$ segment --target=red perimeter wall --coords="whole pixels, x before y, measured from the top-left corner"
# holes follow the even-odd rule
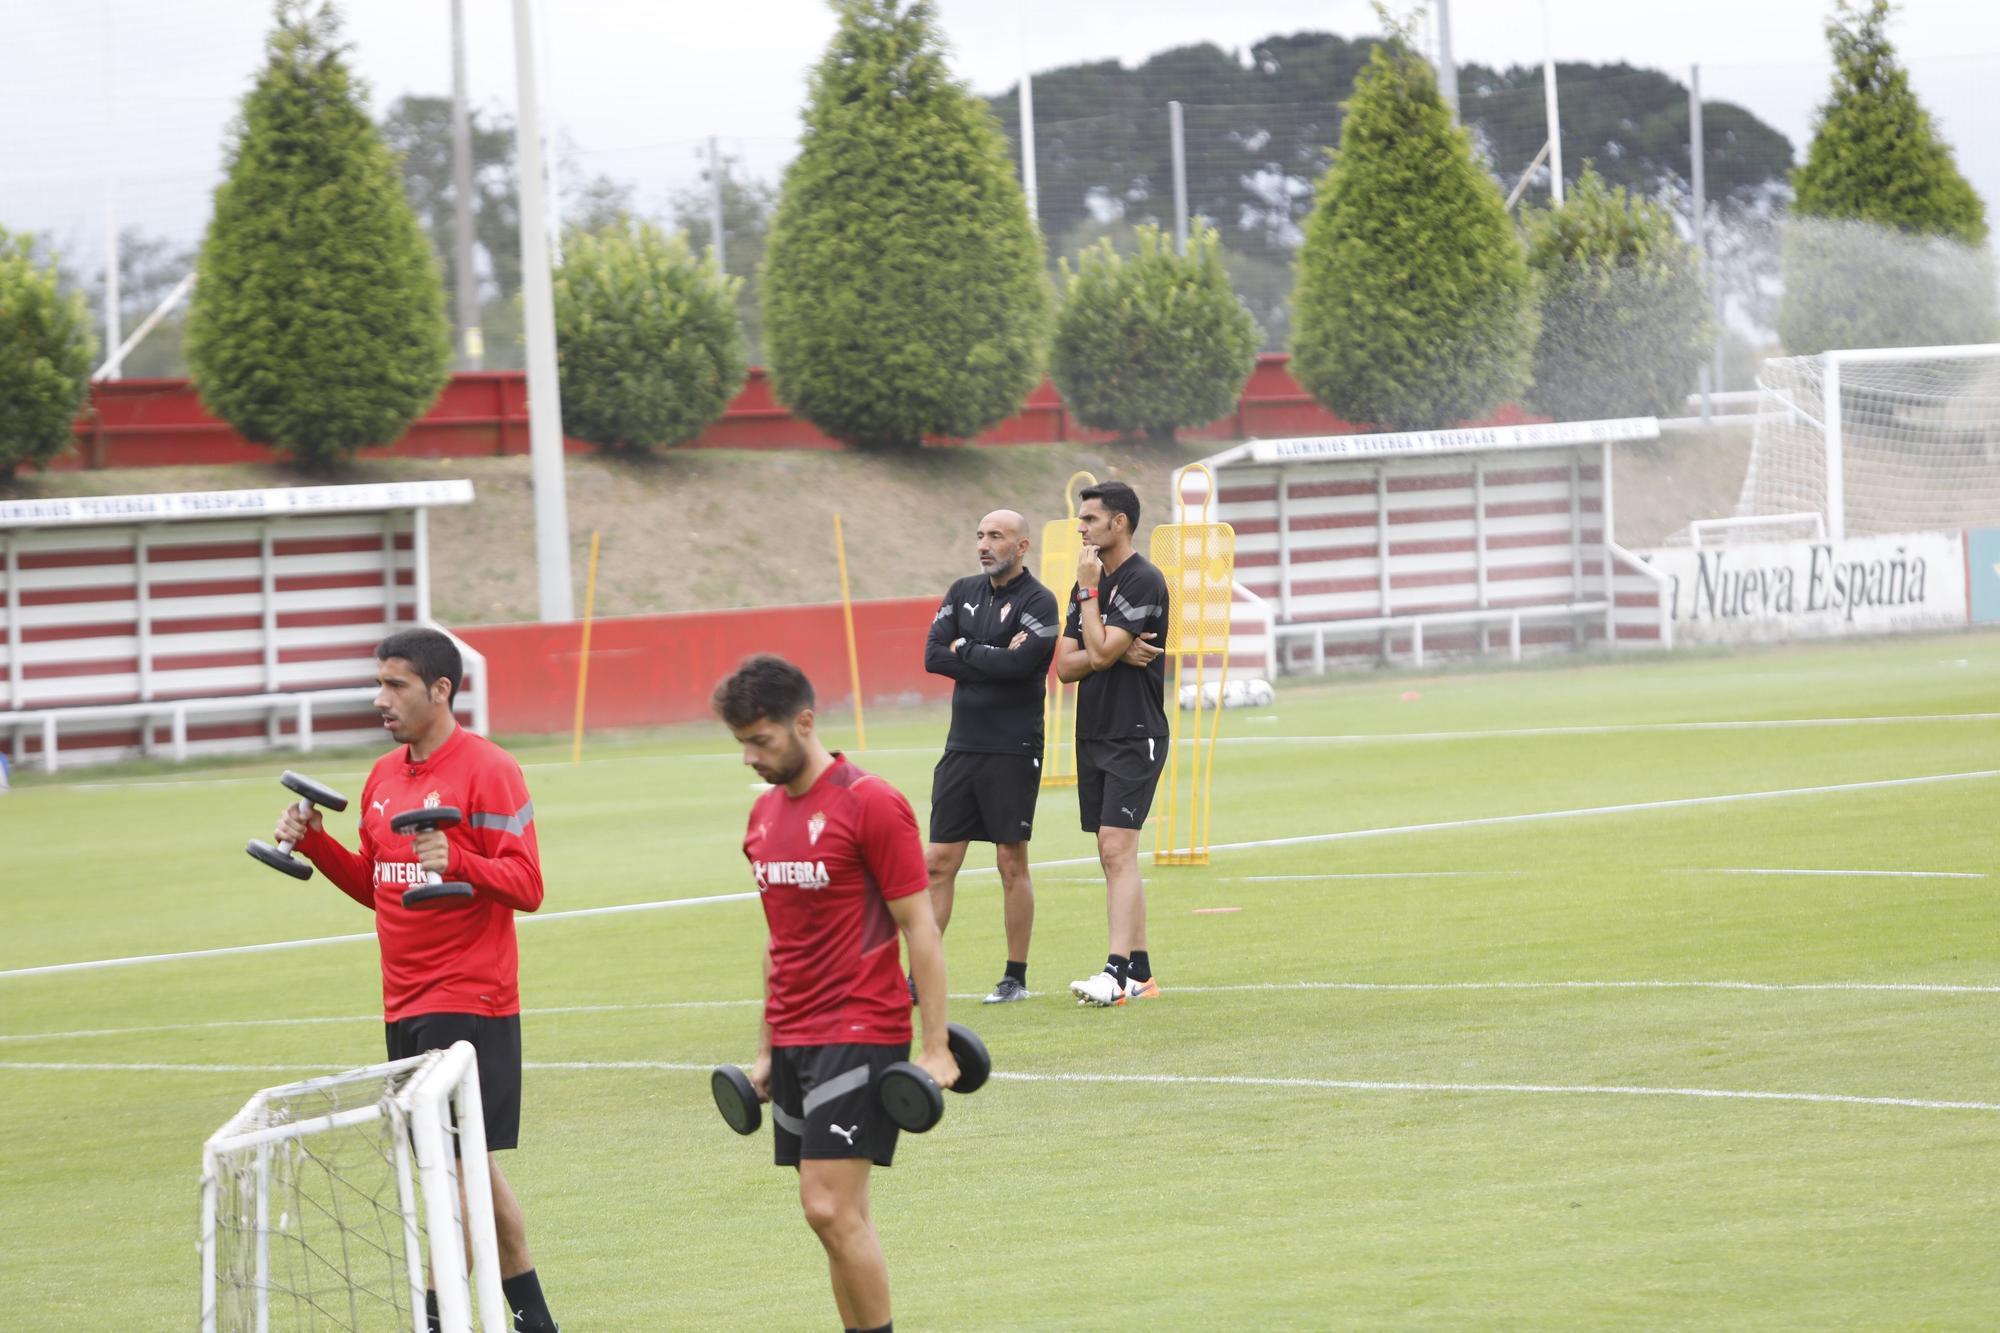
[[[852,701],[841,607],[830,604],[601,619],[593,623],[585,724],[592,729],[660,725],[708,718],[710,691],[745,655],[772,651],[796,663],[813,681],[822,707],[847,709]],[[453,630],[487,657],[491,730],[500,734],[566,732],[573,726],[581,635],[580,621],[472,626]],[[853,608],[864,705],[899,705],[949,697],[951,681],[924,672],[923,649],[936,599],[927,597],[858,602]]]
[[[76,424],[77,449],[51,462],[52,469],[131,467],[270,461],[270,449],[249,443],[205,412],[190,382],[180,378],[94,382],[91,401]],[[528,452],[527,398],[523,371],[456,373],[428,412],[396,442],[363,450],[361,455],[435,458],[519,454]],[[1202,428],[1181,432],[1186,439],[1217,441],[1355,432],[1360,428],[1331,415],[1300,388],[1288,373],[1286,355],[1262,355],[1240,398],[1237,411]],[[756,449],[836,449],[844,447],[777,404],[764,370],[754,367],[723,417],[685,447]],[[1077,426],[1051,382],[1044,380],[1013,416],[976,438],[981,445],[1107,440],[1113,436]],[[1527,419],[1510,407],[1492,417],[1492,424],[1510,424]],[[585,452],[590,446],[570,439],[568,449]]]

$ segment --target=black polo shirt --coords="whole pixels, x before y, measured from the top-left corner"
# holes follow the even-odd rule
[[[1082,740],[1169,736],[1169,725],[1163,702],[1167,659],[1163,653],[1143,669],[1119,662],[1085,677],[1078,686],[1075,739]],[[1100,576],[1099,595],[1102,619],[1107,627],[1127,630],[1135,637],[1154,632],[1153,646],[1165,647],[1169,620],[1168,586],[1160,570],[1135,549],[1116,570]],[[1064,636],[1082,645],[1081,612],[1073,586]]]
[[[984,573],[965,577],[952,584],[932,621],[926,645],[926,670],[955,680],[947,751],[1040,756],[1043,746],[1044,679],[1055,651],[1059,614],[1053,593],[1024,567],[999,590]],[[1017,649],[1008,646],[1022,630],[1029,636]],[[961,638],[966,641],[955,655],[949,645]]]

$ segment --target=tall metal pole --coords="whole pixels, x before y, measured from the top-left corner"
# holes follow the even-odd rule
[[[1030,219],[1038,223],[1038,182],[1032,72],[1028,54],[1026,9],[1024,0],[1017,8],[1021,39],[1021,70],[1019,104],[1021,131],[1022,178],[1027,210]]]
[[[117,212],[116,169],[114,163],[117,124],[112,84],[114,76],[113,45],[115,29],[109,0],[104,0],[101,10],[103,40],[100,50],[100,83],[104,124],[103,150],[105,163],[104,204],[105,281],[103,299],[105,346],[109,353],[102,377],[109,380],[122,379],[122,333],[120,253]]]
[[[1699,66],[1697,62],[1691,68],[1689,103],[1693,243],[1703,258],[1705,271],[1713,284],[1713,258],[1709,250],[1706,212],[1707,208],[1705,180],[1705,144]],[[1710,367],[1704,363],[1699,372],[1700,416],[1704,426],[1710,423],[1712,411],[1711,396],[1714,389]]]
[[[1460,123],[1460,109],[1457,72],[1452,50],[1449,0],[1436,0],[1437,42],[1437,71],[1440,89],[1454,124]]]
[[[1545,54],[1543,68],[1544,75],[1545,109],[1550,148],[1551,194],[1553,204],[1560,207],[1564,202],[1564,178],[1560,138],[1561,134],[1555,65],[1553,59],[1548,0],[1542,0],[1541,9],[1544,33]]]
[[[454,269],[456,277],[456,311],[460,337],[460,360],[462,369],[481,370],[483,363],[483,333],[480,322],[479,284],[473,266],[472,157],[465,41],[464,0],[451,0],[453,64],[452,142],[454,195]]]
[[[562,254],[562,234],[559,129],[554,109],[552,39],[554,0],[541,0],[540,19],[540,51],[542,120],[547,125],[545,181],[549,246],[553,264],[560,265]]]
[[[1183,104],[1177,100],[1168,102],[1170,118],[1170,136],[1173,184],[1175,253],[1182,256],[1186,254],[1188,234],[1188,209]]]
[[[710,135],[708,142],[708,162],[710,181],[710,218],[712,241],[718,271],[726,274],[725,222],[723,165],[719,152],[717,136]]]
[[[517,144],[519,167],[522,287],[540,616],[547,622],[573,619],[573,602],[549,246],[544,194],[546,182],[540,132],[533,15],[534,0],[513,0],[518,103]]]

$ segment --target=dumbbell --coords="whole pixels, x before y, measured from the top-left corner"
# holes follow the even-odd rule
[[[882,1071],[874,1082],[873,1094],[885,1113],[902,1129],[915,1133],[924,1133],[938,1124],[944,1109],[942,1093],[936,1082],[922,1067],[911,1061],[898,1061]],[[711,1075],[711,1093],[725,1122],[740,1135],[754,1134],[762,1124],[761,1106],[747,1073],[735,1065],[718,1066]],[[983,1086],[991,1074],[991,1058],[982,1040],[969,1028],[955,1023],[948,1025],[948,1043],[961,1072],[951,1091],[968,1094]]]
[[[347,797],[290,769],[281,774],[281,784],[301,797],[297,807],[300,814],[308,818],[317,806],[337,813],[345,811],[349,803]],[[276,846],[253,838],[246,844],[246,853],[264,864],[302,881],[312,877],[313,869],[310,863],[291,854],[294,843],[282,840]]]
[[[402,902],[405,907],[443,906],[470,900],[473,895],[472,885],[463,882],[445,881],[435,872],[425,871],[425,884],[413,886],[404,892]],[[462,814],[457,808],[438,806],[405,811],[392,817],[389,822],[392,833],[405,835],[452,828],[462,822]]]

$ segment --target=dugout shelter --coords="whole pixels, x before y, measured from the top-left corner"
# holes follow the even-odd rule
[[[1322,674],[1333,664],[1406,661],[1421,668],[1430,655],[1506,652],[1511,656],[1593,645],[1671,647],[1671,582],[1614,541],[1611,451],[1622,444],[1659,438],[1656,418],[1631,419],[1249,441],[1200,461],[1216,477],[1215,517],[1235,532],[1235,581],[1268,614],[1272,663],[1278,672]],[[1203,497],[1182,494],[1196,472],[1194,464],[1175,476],[1176,507],[1185,513]]]
[[[393,630],[431,624],[427,509],[472,502],[470,481],[448,480],[147,495],[73,497],[0,502],[0,616],[0,737],[15,768],[143,757],[187,758],[196,755],[379,742],[383,734],[372,705],[373,647]],[[485,661],[461,640],[467,671],[456,705],[462,723],[486,730]]]

